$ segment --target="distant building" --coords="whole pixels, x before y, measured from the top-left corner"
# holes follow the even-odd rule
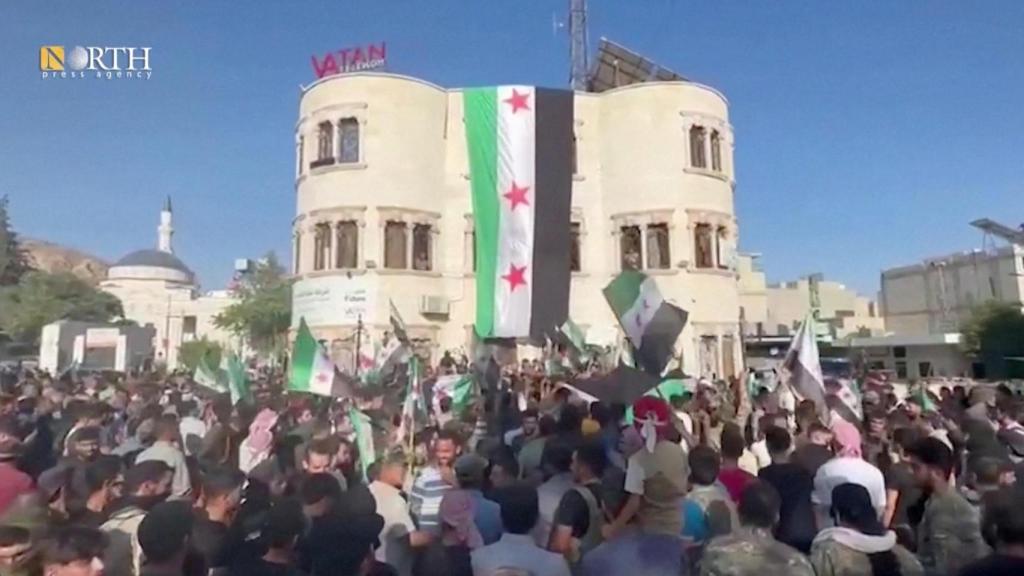
[[[63,320],[43,326],[40,338],[39,367],[55,375],[73,366],[90,370],[110,370],[123,372],[148,369],[152,366],[154,353],[153,346],[155,330],[148,326],[116,326],[108,324],[81,322]]]
[[[988,300],[994,300],[1011,303],[1024,308],[1024,246],[1007,245],[990,251],[976,250],[927,259],[921,263],[884,270],[881,274],[881,305],[887,331],[899,335],[945,334],[958,332],[963,322],[968,318],[973,307]]]
[[[229,343],[230,335],[213,324],[214,317],[232,303],[232,295],[225,290],[201,294],[193,272],[173,253],[172,240],[174,231],[172,206],[169,198],[160,214],[160,224],[158,228],[158,248],[138,250],[125,256],[110,267],[106,279],[100,283],[100,288],[119,298],[123,306],[125,318],[134,321],[140,326],[153,328],[155,333],[153,340],[154,361],[172,368],[178,367],[178,349],[184,342],[205,337],[209,340],[225,344]]]
[[[843,345],[849,350],[849,357],[859,365],[863,365],[867,370],[883,370],[891,372],[898,380],[913,380],[921,378],[940,377],[948,378],[978,376],[977,369],[965,355],[961,347],[961,335],[957,333],[942,334],[894,335],[871,337],[855,337]]]
[[[776,284],[767,284],[759,260],[759,254],[740,254],[738,258],[739,287],[745,336],[790,336],[806,316],[811,307],[811,280],[807,278]],[[819,309],[818,337],[836,340],[858,335],[862,336],[881,335],[884,330],[884,323],[873,301],[839,283],[822,279],[818,283]]]

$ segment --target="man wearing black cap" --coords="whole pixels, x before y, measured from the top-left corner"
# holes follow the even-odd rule
[[[178,501],[157,504],[141,522],[138,531],[138,540],[145,557],[139,576],[181,576],[185,574],[185,563],[189,548],[193,523],[192,511],[187,503]]]
[[[300,503],[290,500],[284,500],[274,505],[268,512],[260,528],[259,538],[266,547],[266,551],[261,557],[240,562],[229,571],[229,576],[306,576],[303,572],[296,567],[296,547],[299,538],[305,529],[305,521]]]

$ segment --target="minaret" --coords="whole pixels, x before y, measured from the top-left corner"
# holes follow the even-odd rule
[[[169,253],[173,253],[172,242],[172,238],[174,231],[172,220],[172,209],[170,196],[168,196],[160,215],[160,224],[158,228],[158,249],[163,252]]]

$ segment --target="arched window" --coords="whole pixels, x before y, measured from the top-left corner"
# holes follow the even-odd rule
[[[713,237],[713,230],[711,224],[696,224],[694,229],[695,263],[696,268],[714,268]]]
[[[339,163],[358,163],[360,158],[360,127],[357,118],[344,118],[339,122],[340,138],[341,142],[340,147]]]
[[[358,225],[356,221],[350,220],[338,222],[336,232],[336,243],[337,247],[335,267],[341,269],[353,269],[358,267]]]
[[[695,125],[690,128],[689,136],[690,150],[690,160],[692,168],[707,168],[705,145],[706,135],[705,127]]]
[[[317,159],[311,163],[310,167],[315,168],[320,166],[329,165],[334,163],[333,151],[334,145],[334,131],[333,124],[328,121],[318,124],[318,150]]]
[[[720,172],[722,171],[721,142],[721,138],[720,133],[716,130],[712,130],[710,138],[711,152],[711,167],[713,171]]]

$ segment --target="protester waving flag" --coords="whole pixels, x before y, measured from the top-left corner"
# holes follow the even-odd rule
[[[783,364],[789,373],[788,385],[792,391],[804,399],[813,401],[818,411],[819,417],[827,423],[829,413],[825,400],[824,380],[822,374],[817,343],[813,330],[814,318],[809,312],[792,340]]]
[[[221,370],[226,376],[227,386],[230,393],[232,405],[236,405],[241,402],[252,403],[252,396],[249,381],[243,365],[237,355],[233,352],[227,352],[222,355]]]
[[[473,377],[468,374],[455,374],[439,377],[435,382],[433,388],[433,396],[435,404],[439,402],[441,396],[445,396],[451,399],[452,403],[452,411],[455,413],[460,413],[475,399],[475,389]]]
[[[208,359],[204,355],[200,360],[194,374],[193,378],[197,384],[214,392],[219,393],[227,392],[228,388],[221,373],[209,365]]]
[[[481,337],[530,337],[539,340],[567,319],[570,284],[570,220],[574,118],[574,95],[572,91],[541,89],[530,86],[503,86],[469,89],[463,92],[464,122],[469,161],[476,248],[476,333]]]
[[[634,358],[638,367],[654,375],[660,376],[672,355],[676,340],[684,327],[688,316],[686,311],[665,301],[653,279],[637,271],[627,270],[618,275],[603,291],[606,300],[619,321],[635,351]]]
[[[301,319],[293,348],[291,363],[291,371],[288,384],[288,391],[302,392],[331,397],[335,375],[335,366],[310,331],[304,319]]]
[[[406,325],[393,301],[389,299],[390,319],[393,334],[400,343],[407,344],[409,343],[408,333]]]
[[[561,333],[578,354],[582,354],[586,351],[587,347],[585,335],[581,328],[568,317],[559,329]]]

